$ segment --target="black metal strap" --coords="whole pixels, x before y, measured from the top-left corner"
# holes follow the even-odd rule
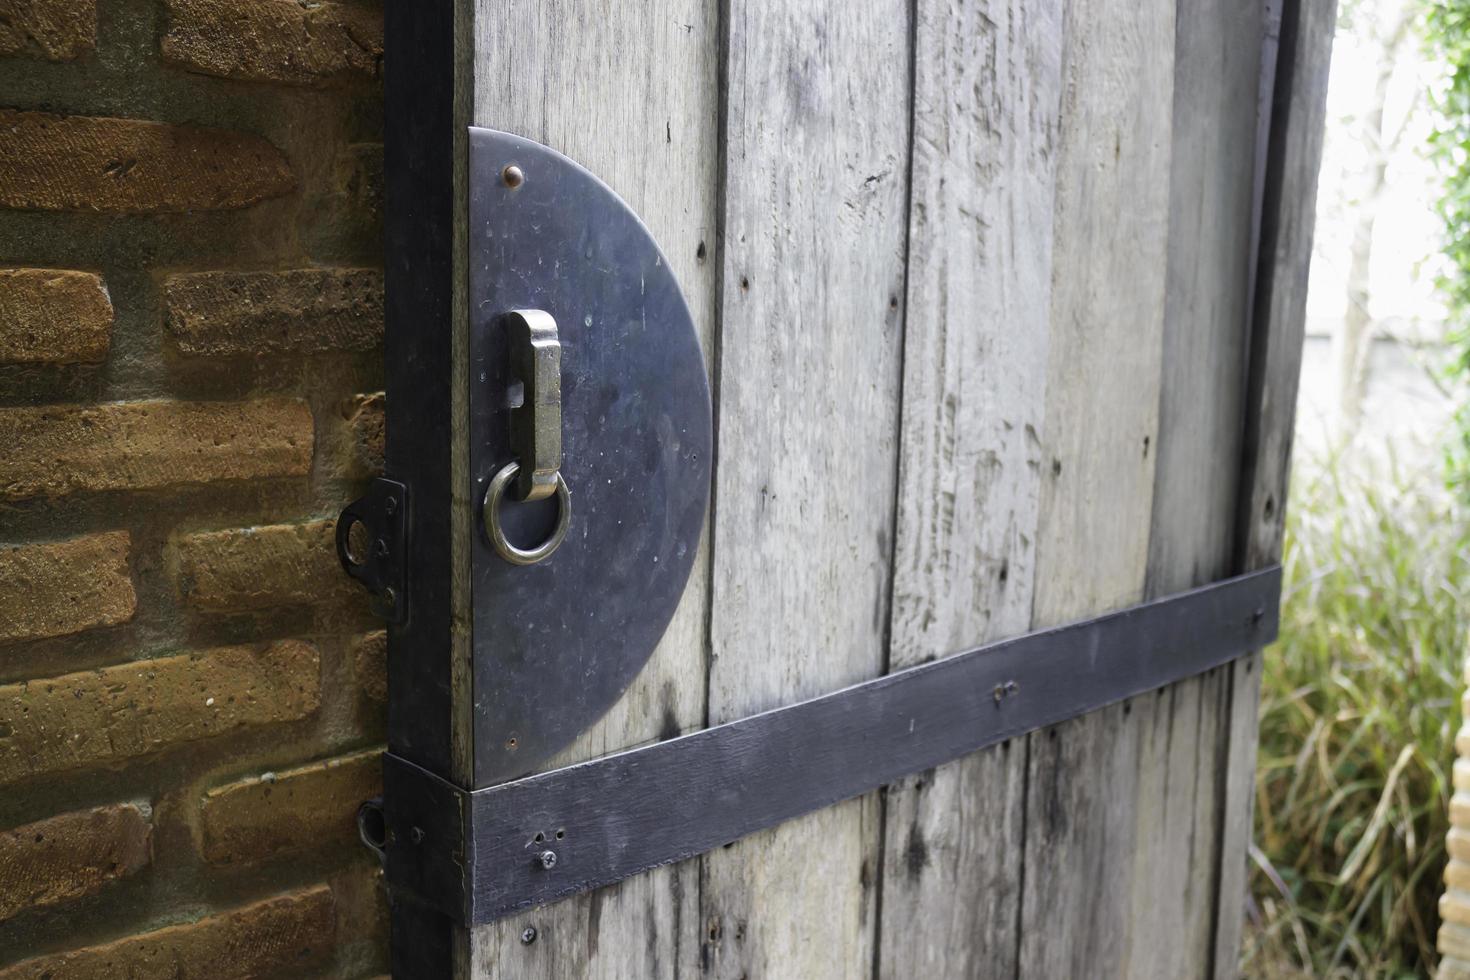
[[[875,679],[837,692],[681,737],[471,793],[390,754],[384,760],[388,880],[464,924],[482,924],[686,858],[974,751],[1212,669],[1271,642],[1277,634],[1281,569],[1274,567],[1100,617],[1003,641]]]

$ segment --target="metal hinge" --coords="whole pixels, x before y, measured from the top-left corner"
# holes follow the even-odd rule
[[[336,524],[336,545],[340,561],[349,575],[365,586],[372,595],[375,612],[391,622],[402,623],[406,618],[408,607],[406,564],[409,531],[408,510],[408,487],[399,481],[378,477],[372,483],[367,494],[350,504],[341,513]]]

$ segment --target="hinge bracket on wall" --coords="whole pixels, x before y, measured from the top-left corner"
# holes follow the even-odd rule
[[[367,494],[352,503],[342,511],[336,526],[336,545],[340,561],[349,575],[364,585],[371,594],[375,612],[391,622],[400,623],[405,620],[408,608],[407,555],[409,545],[408,488],[406,484],[388,478],[377,478],[372,483]]]
[[[890,674],[834,693],[654,744],[478,790],[468,791],[390,753],[383,762],[387,881],[465,925],[479,925],[696,855],[791,818],[836,803],[980,749],[1214,669],[1275,640],[1279,620],[1280,566],[1273,567],[1088,620],[1005,640]]]

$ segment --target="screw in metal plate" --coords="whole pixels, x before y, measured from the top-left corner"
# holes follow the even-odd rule
[[[549,870],[555,866],[558,860],[555,852],[550,850],[545,850],[539,854],[539,861],[542,867]]]
[[[522,932],[520,937],[522,943],[528,945],[534,942],[538,935],[537,929],[533,926],[527,926]]]
[[[525,178],[522,170],[519,166],[512,164],[508,164],[502,171],[502,177],[503,181],[507,187],[514,189],[518,187],[523,183]]]
[[[382,596],[384,604],[390,608],[396,606],[396,593],[393,588],[389,587],[383,590]]]
[[[424,831],[418,827],[413,827],[410,833],[410,837],[413,843],[417,845],[421,843],[425,836]]]
[[[390,495],[385,499],[384,506],[385,513],[390,516],[396,513],[398,503],[395,496]]]

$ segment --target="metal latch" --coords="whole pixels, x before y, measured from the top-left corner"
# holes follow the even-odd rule
[[[549,498],[556,489],[562,462],[561,348],[555,319],[543,310],[515,310],[508,315],[507,335],[511,365],[519,374],[523,389],[522,404],[511,412],[512,444],[519,456],[519,476],[517,487],[520,499],[530,501]]]
[[[393,622],[404,622],[408,608],[407,584],[405,570],[408,542],[408,487],[399,481],[378,477],[372,483],[367,494],[350,504],[341,512],[336,525],[336,547],[342,566],[351,577],[363,584],[372,595],[375,613]]]
[[[563,543],[570,524],[572,498],[562,473],[562,422],[561,347],[555,319],[544,310],[513,310],[507,315],[505,328],[510,369],[517,374],[521,401],[511,409],[511,446],[517,457],[504,465],[488,484],[483,505],[483,522],[497,555],[514,565],[531,565],[545,560]],[[514,480],[520,501],[530,502],[557,497],[558,516],[550,534],[534,548],[520,548],[509,540],[500,516],[507,486]]]

